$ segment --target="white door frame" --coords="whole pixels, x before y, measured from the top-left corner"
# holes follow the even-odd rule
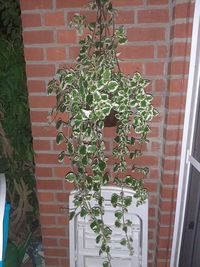
[[[189,170],[191,165],[195,166],[195,163],[198,163],[196,166],[197,170],[200,166],[198,162],[193,161],[196,160],[191,156],[192,144],[194,132],[194,126],[196,117],[197,101],[199,87],[200,73],[200,0],[196,0],[193,24],[192,40],[192,44],[190,58],[189,77],[188,82],[187,95],[183,135],[181,157],[179,175],[178,190],[176,210],[173,240],[170,267],[178,267],[179,261],[182,236],[185,214],[185,209],[186,205],[188,184],[189,176]]]

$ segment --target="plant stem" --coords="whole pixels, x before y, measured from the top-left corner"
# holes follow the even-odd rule
[[[103,214],[101,209],[101,215],[100,213],[101,219],[101,224],[99,223],[98,222],[100,230],[102,237],[103,241],[102,242],[103,245],[103,243],[107,245],[108,247],[108,239],[105,235],[104,233],[104,229],[106,225],[104,223]],[[93,221],[97,221],[97,219],[94,214],[93,214],[91,210],[92,210],[92,208],[89,202],[84,198],[83,200],[83,204],[84,206],[87,210],[90,217]],[[109,252],[107,250],[106,252],[106,257],[109,263],[109,267],[111,267],[111,256]]]

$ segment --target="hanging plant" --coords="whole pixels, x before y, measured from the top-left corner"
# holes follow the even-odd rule
[[[74,68],[62,68],[57,71],[56,78],[50,81],[48,87],[48,94],[55,93],[57,101],[56,109],[58,113],[68,113],[68,120],[59,119],[56,124],[58,132],[56,140],[57,144],[66,143],[66,149],[59,154],[59,161],[63,162],[66,156],[71,159],[72,167],[71,172],[66,173],[66,180],[74,185],[76,192],[74,198],[75,211],[70,212],[70,220],[78,213],[83,217],[89,216],[91,229],[96,233],[96,243],[100,244],[99,254],[105,256],[104,267],[111,267],[111,258],[109,241],[112,237],[112,230],[104,221],[104,200],[101,193],[101,188],[111,183],[121,188],[121,194],[114,193],[111,198],[111,204],[115,208],[114,219],[115,226],[125,232],[120,244],[127,246],[131,254],[133,253],[132,239],[128,230],[133,224],[125,216],[132,201],[132,196],[124,196],[124,188],[131,188],[134,192],[133,196],[137,199],[137,205],[141,204],[147,199],[147,193],[143,186],[143,178],[148,174],[148,168],[134,165],[134,159],[142,155],[142,144],[148,142],[147,135],[151,129],[148,124],[158,112],[152,105],[152,95],[145,92],[145,87],[149,86],[149,81],[145,79],[137,72],[132,76],[126,76],[120,69],[118,47],[126,43],[127,39],[123,27],[115,28],[115,21],[116,13],[110,0],[92,0],[89,7],[96,12],[96,22],[87,23],[84,16],[76,14],[72,23],[80,33],[85,26],[89,33],[80,42],[80,51]],[[103,131],[110,114],[114,114],[116,121],[116,127],[115,146],[112,152],[116,162],[113,166],[114,178],[110,175],[107,164]],[[133,165],[133,177],[122,175],[127,171],[127,159],[132,159]],[[141,179],[135,179],[134,176],[140,172]],[[66,127],[71,134],[66,134]]]

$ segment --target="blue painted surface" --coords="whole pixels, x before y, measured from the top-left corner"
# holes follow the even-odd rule
[[[7,244],[8,239],[8,235],[9,221],[10,205],[11,204],[7,203],[6,202],[4,214],[3,229],[3,261],[0,261],[0,267],[3,267],[3,263],[5,256]]]

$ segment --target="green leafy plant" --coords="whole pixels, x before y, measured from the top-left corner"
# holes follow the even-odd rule
[[[19,0],[11,0],[3,1],[5,0],[0,0],[0,32],[6,36],[6,38],[10,40],[15,45],[22,45],[22,31],[21,24],[20,9]]]
[[[29,231],[33,220],[37,219],[38,215],[38,206],[35,189],[35,182],[33,157],[32,140],[29,113],[27,88],[26,83],[25,64],[23,52],[23,47],[21,31],[20,9],[18,0],[12,0],[4,1],[0,0],[0,172],[4,172],[6,176],[7,186],[7,200],[11,202],[12,210],[10,217],[9,236],[11,241],[14,241],[16,245],[21,242]]]
[[[37,218],[38,214],[38,206],[36,196],[33,158],[32,141],[29,114],[29,110],[27,100],[27,94],[25,68],[23,54],[23,48],[18,46],[14,48],[11,42],[2,37],[0,41],[0,172],[4,172],[6,174],[7,186],[7,198],[11,203],[11,205],[14,210],[11,215],[9,234],[11,239],[17,243],[21,241],[29,230],[29,226],[34,218]]]
[[[147,193],[143,186],[143,179],[148,172],[148,168],[135,165],[133,160],[142,155],[142,144],[148,142],[147,135],[150,130],[149,123],[158,112],[151,103],[153,98],[151,94],[144,92],[150,82],[137,73],[132,76],[127,76],[121,72],[119,61],[118,46],[124,45],[127,41],[123,27],[116,28],[115,23],[116,12],[109,0],[96,0],[90,2],[90,8],[97,11],[96,21],[87,23],[84,16],[76,14],[72,23],[80,33],[86,26],[88,33],[85,38],[80,41],[80,50],[75,67],[68,69],[63,68],[58,70],[55,78],[49,82],[48,89],[49,94],[55,93],[57,101],[56,109],[58,113],[69,113],[69,120],[58,119],[56,126],[58,133],[56,140],[57,144],[65,143],[67,148],[59,154],[59,161],[63,162],[66,156],[71,159],[72,171],[67,173],[65,178],[68,182],[73,183],[76,190],[74,202],[75,210],[70,213],[70,220],[78,213],[83,217],[89,216],[91,222],[90,227],[96,234],[96,243],[100,244],[99,255],[105,255],[104,267],[111,266],[111,258],[109,241],[112,237],[112,230],[104,221],[104,200],[101,193],[101,187],[112,183],[121,188],[121,194],[114,193],[111,198],[111,204],[116,210],[114,215],[115,226],[125,232],[120,244],[127,246],[131,254],[133,253],[132,239],[128,230],[132,225],[132,221],[126,219],[126,214],[133,198],[124,194],[124,187],[131,188],[139,206],[147,199]],[[116,127],[115,146],[112,152],[116,162],[113,167],[114,174],[114,182],[108,170],[103,131],[108,117],[114,113],[116,120]],[[127,159],[132,159],[133,164],[132,168],[133,176],[125,174],[128,166]],[[133,178],[139,173],[140,179]],[[66,134],[66,127],[71,134]]]

